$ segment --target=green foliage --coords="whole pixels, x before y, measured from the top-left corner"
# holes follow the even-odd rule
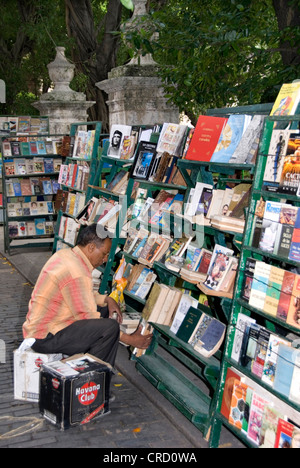
[[[161,67],[161,76],[166,83],[165,89],[170,100],[195,119],[204,109],[224,106],[252,104],[272,101],[277,94],[279,85],[286,81],[291,81],[299,76],[299,66],[294,65],[284,68],[278,48],[283,33],[279,33],[275,14],[271,0],[201,0],[192,0],[188,2],[181,0],[174,0],[166,3],[165,8],[159,11],[152,11],[150,17],[142,19],[143,33],[129,31],[129,36],[132,46],[131,54],[151,52]],[[284,32],[290,43],[299,44],[299,30],[294,28]]]

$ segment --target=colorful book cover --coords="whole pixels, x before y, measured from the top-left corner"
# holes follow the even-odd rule
[[[285,271],[284,274],[281,290],[280,297],[277,310],[277,318],[286,322],[286,321],[292,298],[293,289],[296,276],[294,272]]]
[[[186,160],[206,161],[210,161],[217,145],[222,131],[228,120],[227,118],[206,116],[201,115],[198,119],[191,141],[186,154]]]
[[[251,120],[250,116],[239,114],[231,114],[227,122],[225,127],[224,127],[217,145],[211,159],[211,162],[228,163],[229,162],[237,147],[240,142],[244,132],[248,125]]]
[[[271,266],[271,270],[270,272],[265,302],[263,310],[274,317],[276,317],[277,313],[278,307],[281,291],[284,275],[284,270],[275,266]]]
[[[244,417],[244,412],[246,403],[246,399],[248,386],[244,383],[239,381],[240,380],[235,380],[233,386],[233,387],[230,412],[229,417],[229,422],[238,429],[241,430]]]
[[[279,345],[282,344],[289,346],[289,342],[280,337],[276,335],[271,334],[269,340],[263,371],[262,377],[262,381],[269,385],[273,388],[276,373],[277,361],[279,350]]]
[[[268,402],[259,396],[257,393],[253,392],[252,401],[250,411],[248,430],[248,439],[258,446],[260,439],[260,435],[263,422],[264,409]]]
[[[288,313],[286,323],[296,328],[300,329],[300,275],[296,275],[295,278],[292,296]]]
[[[250,297],[249,300],[249,304],[257,309],[263,310],[265,302],[271,266],[265,263],[260,261],[256,261],[253,280],[251,287]]]
[[[292,441],[294,429],[294,425],[288,422],[283,419],[279,419],[278,424],[276,437],[275,444],[274,448],[292,448]]]
[[[259,248],[267,252],[273,253],[278,232],[280,225],[279,221],[282,204],[279,202],[270,201],[266,201],[265,205],[265,209],[262,226],[261,232],[261,236],[259,244]]]
[[[300,96],[300,82],[295,82],[293,83],[287,83],[283,84],[277,97],[275,101],[270,115],[280,116],[289,115],[293,115],[297,108],[299,102]]]

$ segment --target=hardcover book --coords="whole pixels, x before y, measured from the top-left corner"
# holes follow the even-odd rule
[[[190,144],[186,154],[186,159],[189,160],[201,161],[205,161],[209,162],[211,159],[220,137],[222,131],[228,120],[227,118],[220,117],[216,117],[204,116],[200,115],[198,119]]]

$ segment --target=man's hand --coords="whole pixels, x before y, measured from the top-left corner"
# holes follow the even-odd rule
[[[147,349],[151,343],[153,336],[152,332],[145,335],[141,335],[142,329],[141,325],[133,334],[126,334],[121,332],[120,341],[125,344],[128,345],[141,349]]]
[[[123,320],[122,313],[120,308],[116,301],[112,298],[108,296],[107,296],[105,301],[108,307],[109,314],[109,318],[112,318],[113,315],[116,311],[117,315],[117,320],[119,324],[121,324]]]

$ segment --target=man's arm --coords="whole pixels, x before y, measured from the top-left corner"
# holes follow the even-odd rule
[[[143,327],[138,327],[138,329],[132,334],[128,334],[121,332],[120,333],[120,341],[125,344],[128,345],[141,349],[147,349],[151,343],[153,336],[153,334],[143,335],[141,334],[142,328]]]

